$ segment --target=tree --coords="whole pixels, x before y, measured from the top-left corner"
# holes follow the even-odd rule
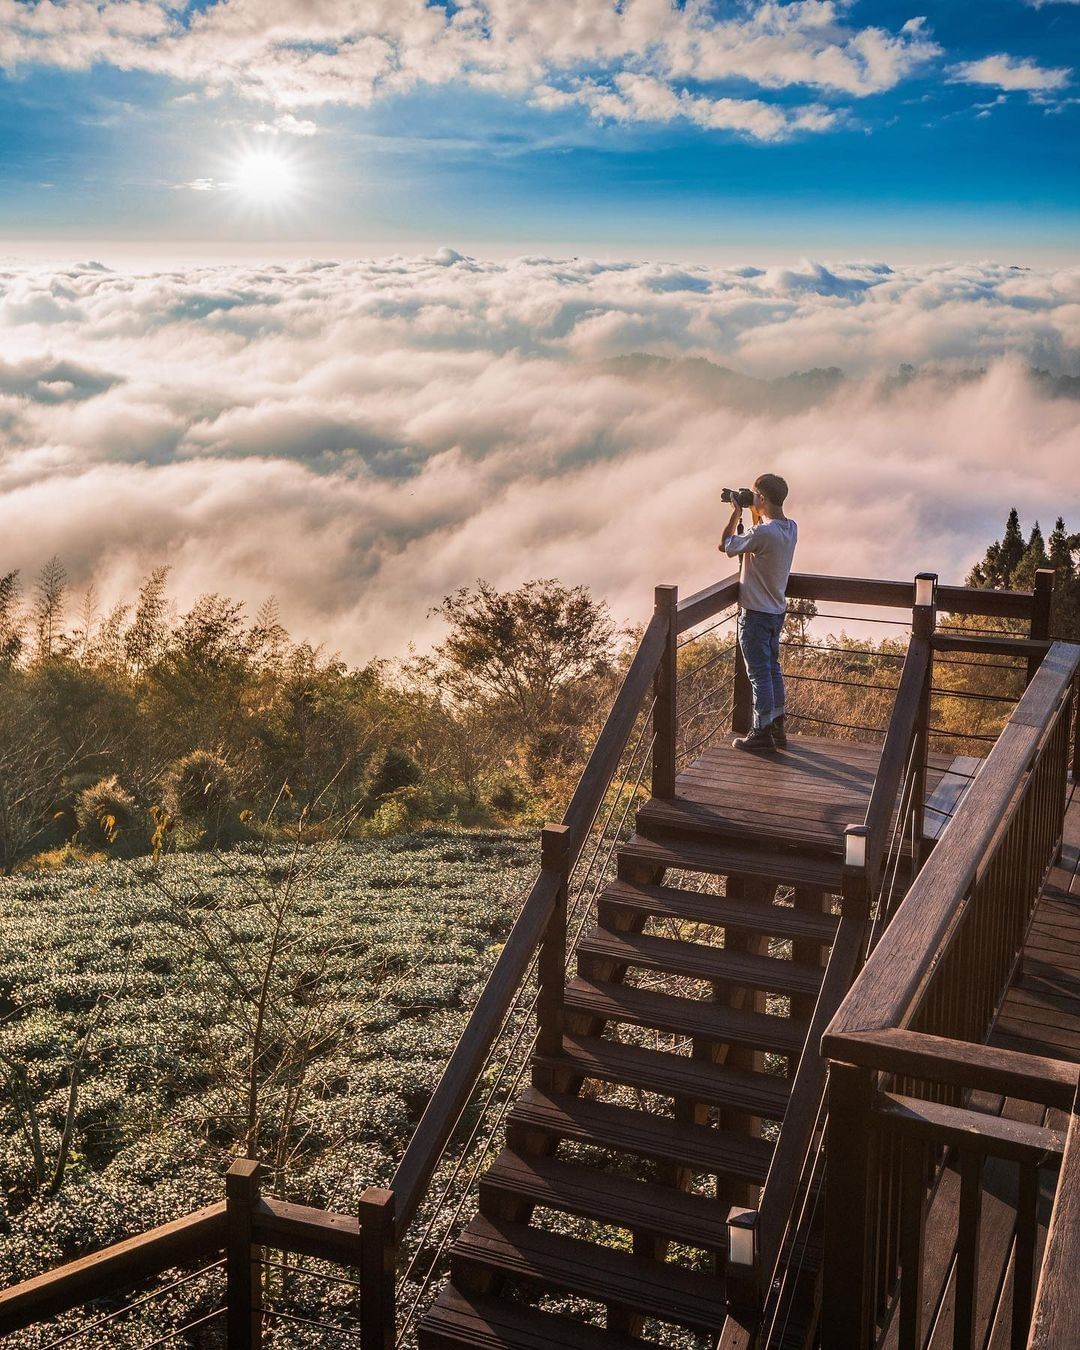
[[[66,570],[58,557],[54,555],[41,569],[37,581],[33,611],[33,618],[37,641],[36,657],[40,661],[50,660],[62,644],[63,635],[62,631],[67,585]]]
[[[1070,533],[1063,518],[1059,516],[1049,537],[1045,543],[1039,523],[1035,522],[1026,544],[1022,540],[1017,512],[1014,507],[1009,515],[1003,540],[990,544],[983,559],[970,571],[966,584],[990,588],[1032,589],[1036,571],[1042,568],[1053,567],[1055,579],[1051,633],[1057,638],[1074,641],[1080,640],[1080,573],[1074,555],[1080,547],[1080,534]],[[979,624],[999,627],[1004,631],[1023,631],[1016,620],[992,620],[981,618]]]
[[[1049,566],[1049,558],[1047,554],[1043,537],[1038,521],[1036,520],[1023,555],[1011,574],[1011,585],[1013,589],[1030,590],[1034,587],[1036,571]]]
[[[22,627],[23,623],[20,607],[20,593],[19,572],[15,570],[0,577],[0,670],[10,670],[18,661],[23,649]]]
[[[159,566],[152,571],[141,586],[132,622],[123,639],[124,653],[134,675],[138,676],[161,657],[165,650],[168,639],[167,615],[168,609],[165,593],[165,586],[170,568],[166,566]]]
[[[444,618],[451,632],[435,650],[438,676],[445,691],[462,704],[490,704],[516,718],[526,733],[535,732],[550,719],[558,691],[605,674],[611,669],[615,630],[605,603],[594,601],[585,586],[567,588],[554,579],[532,580],[515,590],[502,593],[481,579],[474,590],[461,588],[430,612]]]

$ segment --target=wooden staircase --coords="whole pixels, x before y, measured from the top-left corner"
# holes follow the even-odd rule
[[[813,837],[797,823],[764,845],[706,809],[678,800],[649,803],[638,812],[636,834],[619,849],[617,874],[598,898],[596,927],[584,933],[576,947],[577,974],[565,984],[562,1048],[532,1057],[532,1082],[508,1116],[505,1146],[481,1181],[478,1213],[451,1250],[451,1277],[419,1327],[422,1350],[468,1347],[617,1349],[649,1345],[714,1345],[728,1315],[726,1217],[731,1204],[759,1206],[829,957],[842,921],[832,910],[841,890],[840,837]],[[779,1343],[804,1346],[809,1315]]]

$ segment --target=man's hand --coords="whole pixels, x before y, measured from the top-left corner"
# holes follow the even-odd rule
[[[741,519],[742,509],[736,505],[733,509],[730,517],[724,528],[721,542],[718,546],[718,551],[725,551],[728,539],[737,533],[737,527]]]

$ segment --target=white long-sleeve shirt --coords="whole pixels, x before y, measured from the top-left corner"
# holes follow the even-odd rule
[[[725,554],[740,557],[739,605],[743,609],[782,614],[786,609],[786,588],[792,565],[798,532],[795,520],[785,518],[779,520],[767,519],[740,535],[734,534],[726,541]]]

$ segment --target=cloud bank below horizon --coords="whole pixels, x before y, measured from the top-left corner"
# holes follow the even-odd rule
[[[767,469],[786,475],[801,528],[800,569],[905,577],[926,566],[959,580],[1015,502],[1025,520],[1080,517],[1080,404],[1060,391],[1080,370],[1080,270],[1032,271],[995,264],[895,268],[868,263],[764,269],[537,258],[485,263],[445,249],[429,257],[116,273],[96,264],[0,271],[0,572],[19,566],[28,580],[52,553],[63,557],[76,590],[94,577],[106,603],[132,591],[152,565],[173,564],[172,592],[182,605],[213,589],[256,604],[274,592],[289,629],[357,660],[399,654],[436,636],[427,612],[446,593],[481,576],[502,587],[539,575],[586,583],[610,600],[618,618],[641,619],[656,581],[678,581],[686,593],[730,570],[717,553],[720,486]]]

